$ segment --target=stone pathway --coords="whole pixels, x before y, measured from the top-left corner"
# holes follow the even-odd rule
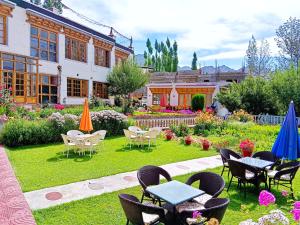
[[[136,175],[137,171],[133,171],[100,178],[73,183],[65,185],[48,188],[43,189],[25,193],[25,197],[31,209],[34,210],[46,208],[69,202],[103,194],[120,190],[140,185],[139,184]],[[201,158],[180,162],[165,165],[161,166],[169,172],[171,176],[175,176],[182,175],[203,170],[210,168],[214,168],[222,165],[221,157],[217,156]]]
[[[18,182],[16,178],[10,163],[7,157],[3,146],[0,146],[0,225],[36,225],[34,218],[28,204],[25,199]]]

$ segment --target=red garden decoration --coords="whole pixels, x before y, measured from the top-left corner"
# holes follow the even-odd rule
[[[173,134],[171,130],[166,130],[165,133],[166,140],[168,140],[168,141],[172,139],[173,138]]]
[[[202,143],[203,150],[209,150],[211,143],[206,139],[205,139],[201,141]]]
[[[186,145],[191,145],[191,144],[193,140],[191,136],[186,136],[184,140]]]
[[[247,139],[243,141],[241,141],[240,146],[239,146],[242,152],[243,157],[251,157],[254,150],[254,143],[248,139]]]

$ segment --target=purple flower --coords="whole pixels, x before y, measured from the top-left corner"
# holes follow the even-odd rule
[[[296,209],[300,210],[300,201],[296,201],[294,204],[294,209]]]
[[[270,204],[274,204],[276,200],[275,196],[271,193],[265,190],[264,190],[260,192],[259,199],[259,204],[265,206],[269,206]]]
[[[296,209],[296,208],[291,211],[291,212],[293,215],[295,221],[300,221],[300,209]]]
[[[199,219],[197,218],[201,217],[201,213],[198,211],[194,211],[192,217],[194,219]]]

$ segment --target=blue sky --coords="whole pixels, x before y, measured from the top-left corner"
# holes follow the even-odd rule
[[[142,54],[145,49],[145,42],[148,37],[154,42],[155,39],[162,40],[166,40],[167,37],[178,42],[179,50],[179,64],[182,66],[191,64],[193,51],[197,51],[200,65],[214,65],[217,58],[219,65],[225,64],[233,68],[240,68],[247,48],[248,42],[252,34],[259,40],[264,39],[269,40],[272,55],[276,55],[278,51],[274,39],[276,29],[291,16],[296,17],[300,15],[300,0],[253,0],[249,1],[241,0],[211,0],[207,1],[199,0],[127,0],[112,0],[108,1],[98,0],[63,0],[64,3],[75,10],[95,20],[113,27],[120,32],[134,39],[135,54]],[[64,15],[106,33],[110,32],[106,29],[87,23],[67,10],[65,10]]]

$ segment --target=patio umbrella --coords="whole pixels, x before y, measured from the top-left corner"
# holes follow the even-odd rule
[[[278,157],[278,158],[291,160],[295,160],[299,158],[300,158],[300,140],[298,132],[298,125],[293,101],[289,104],[289,108],[286,116],[282,125],[281,129],[275,142],[272,149],[272,153]]]
[[[89,110],[88,101],[89,100],[85,99],[84,108],[81,119],[80,124],[80,125],[79,129],[83,131],[89,132],[93,130],[93,128],[90,114]]]
[[[164,94],[162,94],[160,101],[160,106],[162,107],[166,107],[166,95]]]

